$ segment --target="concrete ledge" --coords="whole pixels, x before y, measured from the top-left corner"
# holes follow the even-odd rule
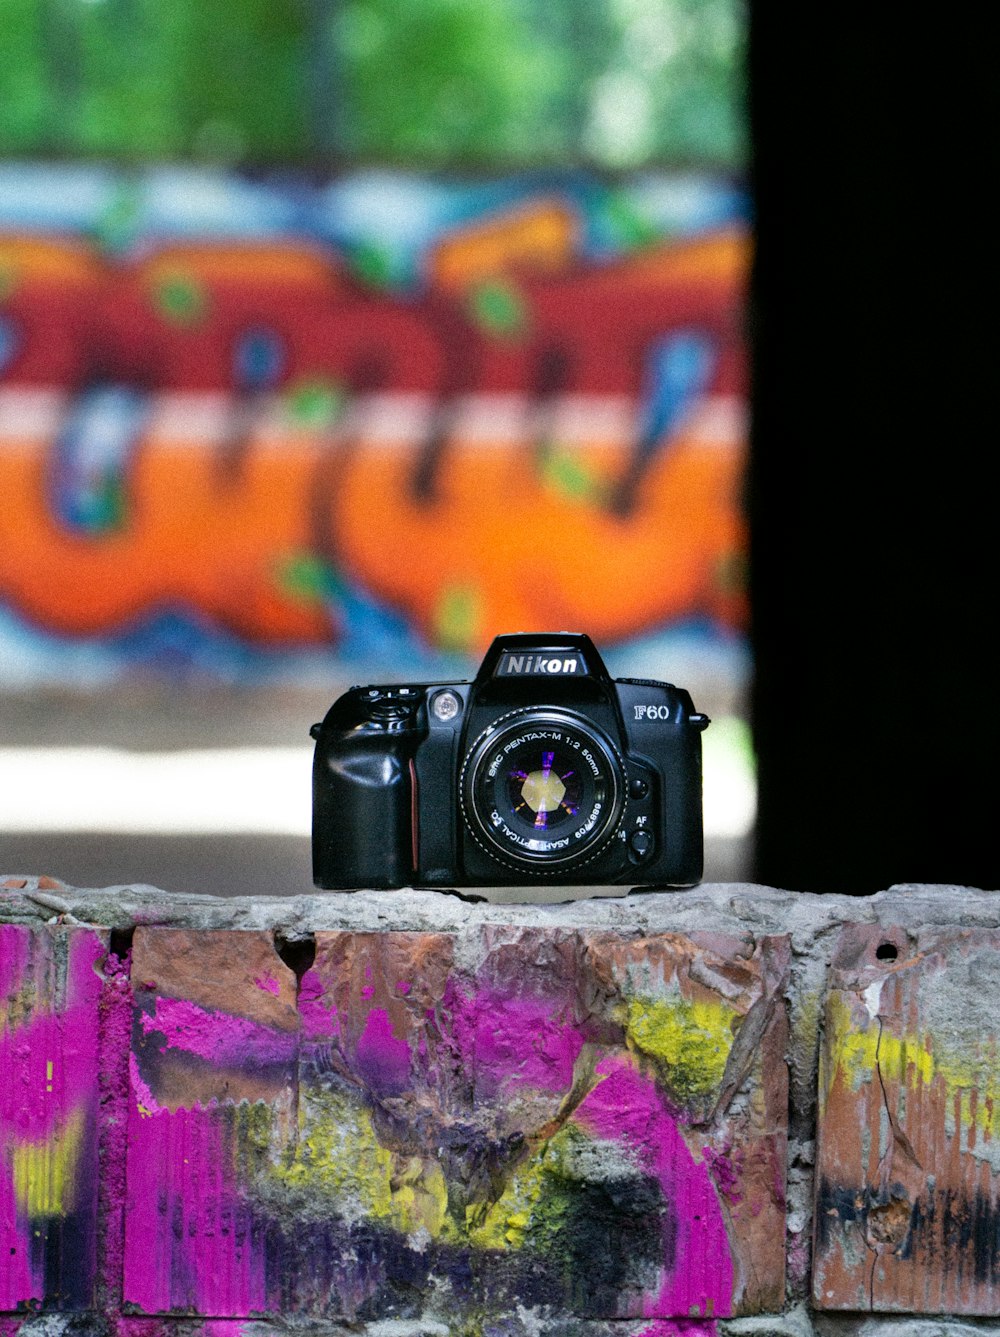
[[[1000,895],[951,886],[898,886],[868,898],[814,896],[737,883],[541,906],[489,904],[433,892],[321,894],[285,899],[169,895],[149,886],[81,889],[17,874],[0,877],[0,1337],[76,1332],[252,1337],[288,1332],[399,1337],[447,1333],[462,1337],[660,1337],[740,1334],[1000,1332],[1000,1130],[992,1122],[1000,1075],[992,1003],[1000,977]]]

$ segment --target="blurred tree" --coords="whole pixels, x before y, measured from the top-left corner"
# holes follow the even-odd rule
[[[44,14],[37,0],[7,0],[4,9],[4,38],[0,51],[0,150],[19,152],[36,152],[48,146],[47,116],[53,100],[45,57]]]
[[[564,46],[538,41],[518,0],[405,0],[343,0],[337,19],[345,82],[345,148],[353,156],[443,164],[451,160],[493,163],[522,158],[545,158],[562,148],[558,126],[547,114],[572,76],[572,52]]]
[[[603,67],[589,81],[590,119],[584,130],[584,148],[589,157],[611,166],[635,166],[649,161],[739,166],[747,149],[743,107],[746,91],[745,68],[745,12],[740,0],[608,0],[613,23],[606,26]]]
[[[470,166],[490,168],[579,161],[615,168],[653,163],[743,166],[744,0],[351,0],[169,0],[4,0],[4,42],[0,50],[0,153],[241,162],[387,161],[425,167]]]

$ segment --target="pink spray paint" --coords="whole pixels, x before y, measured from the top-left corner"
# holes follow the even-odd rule
[[[314,970],[310,969],[305,972],[300,980],[297,1005],[304,1036],[308,1039],[322,1040],[339,1037],[341,1033],[337,1006],[326,1001],[326,993],[321,976]]]
[[[243,1316],[267,1308],[263,1246],[248,1206],[242,1200],[235,1185],[233,1136],[218,1107],[166,1110],[143,1116],[133,1102],[129,1123],[128,1197],[126,1207],[123,1299],[148,1311],[190,1310],[196,1313]]]
[[[632,1336],[634,1337],[717,1337],[718,1328],[715,1320],[659,1319]]]
[[[117,1307],[121,1291],[123,1268],[124,1205],[126,1196],[126,1160],[129,1095],[128,1073],[133,1001],[130,977],[131,955],[129,951],[121,958],[110,952],[104,963],[105,986],[102,993],[99,1022],[100,1032],[100,1060],[99,1083],[101,1101],[99,1218],[101,1247],[98,1262],[98,1299],[107,1307]]]
[[[390,1018],[384,1008],[372,1008],[369,1013],[364,1030],[357,1043],[354,1064],[356,1070],[369,1087],[380,1095],[395,1095],[405,1090],[410,1082],[411,1051],[407,1042],[396,1037],[393,1033]]]
[[[143,1076],[136,1054],[130,1055],[131,1098],[128,1123],[127,1193],[123,1274],[125,1299],[151,1312],[183,1308],[196,1313],[240,1316],[267,1308],[264,1233],[238,1183],[235,1106],[223,1099],[167,1109]],[[159,1051],[177,1050],[201,1060],[210,1069],[254,1071],[270,1065],[284,1065],[291,1077],[298,1049],[298,1032],[276,1029],[245,1017],[203,1008],[188,1000],[159,996],[152,1012],[137,1012],[141,1032],[165,1040]],[[220,1093],[228,1088],[220,1078]]]
[[[46,1265],[61,1276],[60,1287],[83,1298],[92,1292],[96,1268],[97,1160],[94,1134],[98,1104],[98,1012],[102,986],[99,963],[107,950],[98,932],[81,928],[32,930],[24,926],[0,925],[0,991],[13,1016],[0,1033],[0,1248],[0,1307],[9,1308],[44,1297]],[[60,1259],[47,1257],[58,1242],[41,1250],[31,1248],[36,1232],[47,1230],[48,1216],[33,1221],[16,1201],[10,1153],[15,1145],[43,1147],[74,1123],[83,1130],[68,1171],[64,1208],[92,1218],[84,1258],[75,1258],[72,1277],[63,1273]],[[63,997],[56,996],[62,982],[55,957],[63,945],[67,955]]]
[[[562,1000],[530,996],[506,997],[485,989],[470,998],[449,980],[444,1001],[450,1020],[450,1030],[465,1065],[475,1072],[476,1100],[490,1100],[503,1090],[521,1086],[554,1093],[571,1089],[575,1066],[583,1044],[583,1035],[562,1015]]]
[[[164,1036],[166,1049],[180,1049],[220,1067],[285,1063],[293,1061],[297,1051],[297,1033],[279,1030],[240,1016],[204,1009],[189,1000],[158,996],[154,1014],[140,1013],[140,1024],[144,1034],[158,1032]]]
[[[592,1137],[623,1143],[634,1151],[644,1169],[658,1179],[666,1201],[672,1206],[676,1221],[673,1266],[665,1269],[659,1292],[643,1300],[643,1313],[649,1317],[689,1314],[694,1311],[722,1318],[732,1313],[733,1268],[726,1225],[706,1164],[695,1162],[654,1082],[641,1075],[627,1057],[608,1057],[597,1065],[596,1073],[603,1078],[575,1110],[574,1119]]]

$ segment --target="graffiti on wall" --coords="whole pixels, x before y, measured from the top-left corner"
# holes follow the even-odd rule
[[[97,1262],[98,1194],[98,1125],[101,1093],[97,1082],[102,984],[98,963],[107,956],[106,934],[88,930],[75,934],[36,934],[21,925],[0,924],[0,1271],[0,1310],[12,1310],[47,1299],[56,1308],[86,1309],[93,1303]]]
[[[1000,1056],[997,1044],[995,998],[1000,979],[1000,935],[995,930],[928,926],[916,933],[903,928],[859,925],[841,929],[826,999],[819,1076],[820,1134],[818,1139],[814,1303],[829,1310],[917,1311],[996,1316],[1000,1299],[1000,1154],[995,1115],[1000,1096]]]
[[[749,243],[743,196],[716,181],[662,178],[612,186],[575,178],[464,184],[375,175],[320,186],[152,173],[130,183],[104,172],[0,171],[0,483],[6,536],[0,561],[0,637],[30,653],[88,644],[121,665],[176,655],[253,673],[298,655],[478,654],[497,630],[581,626],[608,645],[696,622],[718,636],[741,636],[745,614],[740,496],[745,447],[744,293]]]
[[[0,1255],[0,1308],[124,1309],[136,1315],[243,1317],[259,1313],[299,1314],[362,1323],[431,1310],[454,1331],[479,1331],[475,1319],[533,1310],[597,1319],[710,1319],[779,1308],[783,1301],[788,1029],[781,997],[789,960],[787,939],[665,935],[624,939],[614,933],[491,926],[465,933],[323,931],[315,934],[315,955],[289,968],[264,932],[138,928],[130,956],[120,960],[89,928],[5,929],[4,999],[28,1001],[0,1019],[4,1053],[36,1048],[0,1109],[0,1229],[18,1266]],[[33,982],[24,963],[68,954],[102,1022],[85,1053],[47,1043],[57,1031],[68,1035],[82,1018]],[[31,1231],[65,1246],[76,1212],[78,1254],[88,1260],[72,1292],[60,1286],[60,1270],[32,1263]]]

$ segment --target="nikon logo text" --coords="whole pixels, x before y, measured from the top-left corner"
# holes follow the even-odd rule
[[[575,653],[567,656],[554,656],[547,654],[508,654],[503,655],[499,668],[499,674],[504,676],[517,675],[567,675],[586,672],[581,656]]]

